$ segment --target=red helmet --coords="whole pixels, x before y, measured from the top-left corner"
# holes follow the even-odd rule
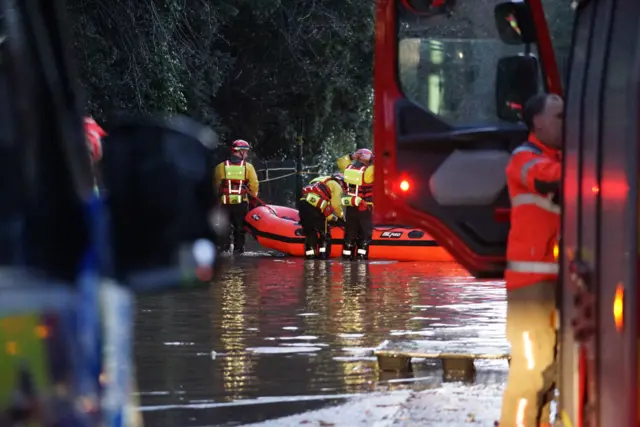
[[[373,162],[374,156],[371,150],[364,148],[360,149],[359,149],[354,153],[353,158],[353,160],[358,161],[363,164],[368,165]]]
[[[244,151],[248,151],[250,150],[250,146],[248,142],[244,140],[240,139],[233,141],[231,148],[233,153],[234,152]]]
[[[102,137],[106,136],[107,134],[97,123],[92,117],[84,117],[84,126],[87,139],[92,160],[96,162],[100,160],[102,156],[102,148],[101,141]]]

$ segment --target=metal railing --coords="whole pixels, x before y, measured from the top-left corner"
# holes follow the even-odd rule
[[[258,181],[261,183],[270,182],[279,180],[294,176],[298,173],[295,167],[281,167],[277,168],[266,168],[257,170],[256,172],[260,177],[260,173],[264,173],[265,178]],[[320,165],[307,166],[302,172],[301,171],[302,175],[318,175],[321,174],[317,171],[313,171],[313,169],[317,169]],[[285,172],[288,171],[291,173],[280,174],[271,178],[270,172]]]

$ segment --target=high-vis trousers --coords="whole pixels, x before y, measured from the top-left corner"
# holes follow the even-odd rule
[[[511,346],[511,358],[508,380],[504,395],[499,427],[536,427],[541,423],[549,423],[548,398],[555,382],[554,366],[556,342],[555,317],[556,299],[556,284],[551,282],[543,282],[513,290],[507,290],[507,315],[506,334]]]

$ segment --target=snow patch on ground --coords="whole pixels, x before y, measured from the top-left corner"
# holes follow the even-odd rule
[[[399,427],[425,426],[434,427],[458,427],[481,426],[485,427],[492,426],[494,421],[499,419],[503,386],[497,385],[462,386],[453,384],[445,384],[441,388],[424,391],[412,394],[405,403],[402,410],[397,414],[390,426]]]
[[[405,390],[383,393],[375,393],[354,398],[341,405],[291,416],[248,425],[255,427],[290,427],[303,425],[310,427],[413,427],[419,426],[432,427],[449,427],[492,426],[494,421],[499,419],[503,385],[475,385],[467,386],[456,383],[445,384],[438,388],[417,392]]]
[[[340,427],[387,427],[395,414],[399,412],[403,403],[407,401],[412,392],[405,390],[396,392],[390,393],[377,393],[355,398],[344,404],[337,406],[253,424],[247,424],[247,426],[258,427],[297,427],[301,426],[314,427],[318,426],[329,427],[333,426]]]

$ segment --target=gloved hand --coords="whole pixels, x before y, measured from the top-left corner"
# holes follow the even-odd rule
[[[368,208],[367,204],[363,200],[357,207],[359,211],[366,211]]]

